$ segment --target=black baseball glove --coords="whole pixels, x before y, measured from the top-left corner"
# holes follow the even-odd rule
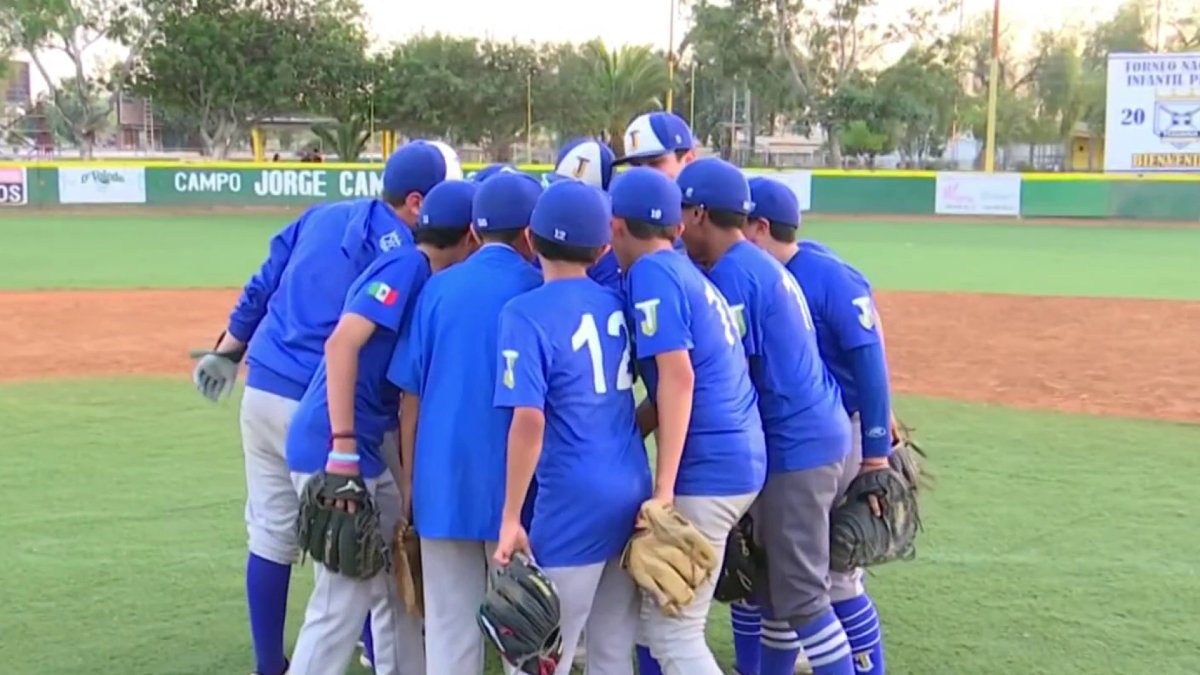
[[[477,621],[483,633],[498,650],[505,661],[527,675],[553,675],[562,656],[563,649],[560,627],[561,613],[559,597],[553,584],[538,567],[521,554],[513,555],[509,565],[493,578],[493,584],[478,612]]]
[[[380,532],[379,515],[361,476],[345,476],[318,472],[311,477],[305,485],[300,501],[300,510],[296,525],[298,541],[303,554],[322,564],[330,571],[355,579],[368,579],[381,571],[389,568],[389,550]]]
[[[727,539],[722,568],[716,582],[713,598],[722,603],[731,603],[744,600],[763,590],[763,578],[766,572],[766,558],[765,553],[754,540],[753,519],[746,513],[731,531]]]
[[[916,490],[898,470],[890,468],[866,472],[856,477],[831,516],[830,569],[848,574],[858,567],[867,567],[901,559],[911,559],[915,554],[914,540],[920,527],[920,520]],[[872,501],[879,507],[879,516],[873,512]]]

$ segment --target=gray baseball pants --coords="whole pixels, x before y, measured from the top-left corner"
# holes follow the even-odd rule
[[[426,675],[421,620],[408,614],[390,570],[383,570],[370,579],[357,580],[331,572],[319,563],[314,563],[315,585],[306,610],[305,619],[294,648],[289,675],[337,675],[346,671],[362,631],[364,618],[370,613],[375,655],[374,667],[376,675]],[[389,471],[366,483],[379,511],[381,534],[390,546],[402,509],[401,493],[389,466]],[[381,453],[398,453],[397,436],[392,432],[385,437]],[[292,481],[296,495],[300,495],[311,474],[293,473]]]
[[[666,675],[722,675],[724,671],[718,664],[705,640],[705,628],[715,586],[716,574],[696,590],[693,602],[682,608],[678,616],[670,617],[663,614],[652,597],[644,594],[641,603],[640,642],[648,647]],[[680,496],[675,499],[675,508],[695,526],[714,548],[718,560],[723,559],[728,534],[755,500],[757,492],[737,496],[723,497]]]

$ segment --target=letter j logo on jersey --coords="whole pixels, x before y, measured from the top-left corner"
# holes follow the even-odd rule
[[[655,335],[657,331],[657,307],[662,300],[655,298],[636,303],[635,306],[643,315],[643,319],[640,323],[640,329],[645,336],[650,337]]]
[[[519,354],[516,350],[505,349],[501,353],[505,361],[505,369],[502,378],[503,383],[507,388],[512,389],[515,387],[515,381],[514,366]]]
[[[398,298],[398,292],[386,284],[381,282],[374,282],[368,287],[367,291],[369,295],[387,307],[394,304]]]
[[[875,667],[871,658],[871,652],[861,652],[854,654],[853,658],[855,663],[856,672],[868,673]]]

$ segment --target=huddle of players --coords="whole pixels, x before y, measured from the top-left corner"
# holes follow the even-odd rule
[[[693,160],[691,129],[675,115],[655,112],[635,119],[624,137],[630,169],[611,182],[612,153],[595,141],[573,143],[560,154],[557,179],[546,189],[526,175],[500,167],[478,182],[459,181],[452,152],[436,143],[412,142],[388,159],[382,200],[316,206],[273,239],[271,256],[245,289],[217,351],[243,348],[253,334],[242,417],[249,497],[247,589],[258,674],[343,673],[365,620],[377,673],[479,673],[484,654],[474,618],[487,587],[487,573],[519,551],[529,551],[556,586],[562,605],[563,675],[583,634],[589,674],[633,673],[630,654],[636,640],[639,673],[697,674],[722,673],[704,639],[704,628],[714,588],[710,581],[677,616],[667,617],[638,592],[618,563],[642,502],[671,501],[721,552],[736,521],[751,511],[770,563],[762,610],[741,602],[733,611],[737,668],[743,675],[790,673],[802,652],[817,674],[883,673],[878,617],[857,576],[842,578],[828,571],[828,511],[857,471],[883,467],[890,447],[886,371],[869,287],[857,272],[815,243],[796,244],[800,213],[790,188],[763,178],[748,183],[740,170],[717,159]],[[283,649],[283,615],[295,541],[288,541],[297,491],[318,470],[362,476],[376,497],[384,534],[410,516],[421,538],[425,589],[425,626],[404,613],[390,574],[359,582],[317,568],[315,587],[289,668]],[[215,393],[229,390],[233,375],[201,360],[196,382],[224,378]],[[642,439],[655,433],[658,463],[652,479]],[[632,389],[636,376],[645,383],[649,399],[636,409]],[[847,410],[863,420],[861,434],[852,432]]]

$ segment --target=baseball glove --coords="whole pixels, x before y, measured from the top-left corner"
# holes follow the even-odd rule
[[[378,512],[361,476],[331,475],[322,471],[315,474],[305,484],[300,500],[300,509],[296,524],[297,538],[303,554],[322,564],[330,571],[355,579],[367,579],[388,568],[390,551],[381,536]],[[353,513],[335,506],[334,501],[342,501],[353,505]]]
[[[494,576],[492,586],[479,609],[477,621],[483,633],[497,649],[505,661],[527,675],[553,675],[562,656],[563,648],[560,628],[561,614],[560,601],[552,581],[524,555],[515,554],[507,567]]]
[[[891,467],[902,475],[914,491],[918,492],[923,488],[928,488],[932,486],[933,478],[928,469],[926,452],[915,442],[912,435],[913,429],[897,419],[893,418],[892,429],[892,451],[889,457],[889,463]]]
[[[393,571],[401,597],[411,615],[419,618],[423,618],[423,576],[419,538],[412,525],[401,521],[397,526],[394,537],[392,553]]]
[[[762,579],[766,569],[765,552],[755,543],[752,517],[747,513],[731,531],[727,540],[722,568],[717,578],[713,599],[725,603],[731,603],[747,599],[763,586]]]
[[[863,473],[856,477],[831,516],[830,568],[846,574],[857,568],[881,564],[900,559],[911,559],[915,554],[915,538],[921,527],[918,494],[922,487],[929,484],[930,478],[922,463],[926,453],[911,439],[911,429],[897,420],[893,420],[893,443],[888,469]],[[872,498],[878,504],[881,514],[876,516],[871,507]]]
[[[648,502],[642,506],[638,519],[638,527],[623,553],[622,564],[641,589],[655,598],[663,613],[669,616],[676,616],[680,609],[692,601],[696,589],[716,571],[718,563],[714,549],[699,531],[672,507],[658,502]]]

